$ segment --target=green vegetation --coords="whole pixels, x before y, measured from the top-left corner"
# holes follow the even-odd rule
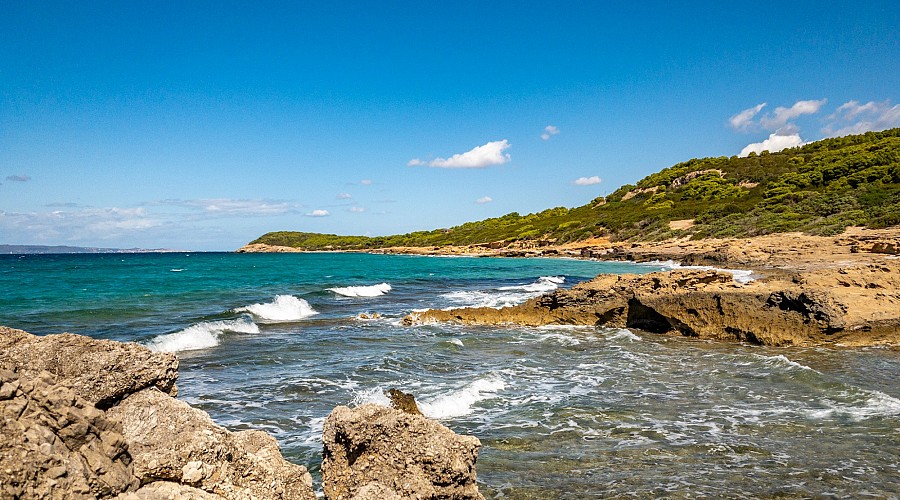
[[[317,250],[369,249],[393,246],[415,246],[419,247],[480,244],[540,239],[568,242],[606,235],[616,240],[659,240],[677,236],[705,237],[750,236],[796,230],[819,235],[838,234],[851,224],[876,228],[900,224],[900,128],[886,131],[824,140],[776,153],[751,154],[748,158],[726,157],[694,159],[651,174],[634,185],[625,185],[608,196],[596,198],[586,205],[570,209],[559,207],[524,216],[514,212],[501,217],[463,224],[452,228],[381,237],[344,236],[283,231],[265,234],[253,242]],[[669,221],[694,219],[694,226],[683,230],[670,230]]]

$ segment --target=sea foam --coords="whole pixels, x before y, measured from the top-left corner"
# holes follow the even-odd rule
[[[310,306],[310,304],[306,301],[290,295],[277,295],[273,301],[268,303],[259,303],[235,309],[235,312],[247,312],[262,320],[272,322],[284,322],[297,321],[319,313]]]
[[[734,281],[742,284],[746,284],[755,280],[755,275],[753,271],[749,270],[734,269],[718,268],[710,266],[686,266],[674,261],[670,260],[668,261],[653,261],[641,264],[655,266],[660,266],[668,270],[683,269],[713,270],[732,274]]]
[[[347,297],[377,297],[385,294],[392,289],[391,285],[387,283],[381,283],[376,285],[364,286],[354,286],[331,288],[326,289],[339,295]]]
[[[158,336],[144,344],[153,351],[162,352],[176,352],[210,348],[220,344],[219,336],[224,332],[247,333],[259,333],[259,327],[247,316],[243,316],[238,319],[207,322],[203,322],[196,324],[177,332]]]
[[[506,384],[498,375],[492,374],[486,377],[475,380],[462,388],[426,401],[417,402],[422,413],[430,418],[441,419],[453,418],[471,414],[474,410],[473,406],[478,402],[496,397],[496,393],[506,388]]]
[[[516,305],[536,296],[556,290],[566,280],[562,276],[543,276],[534,282],[520,285],[506,286],[489,291],[485,290],[457,291],[443,294],[443,298],[451,302],[451,307],[482,307],[499,308]]]

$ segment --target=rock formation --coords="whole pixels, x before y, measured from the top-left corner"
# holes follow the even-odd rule
[[[54,497],[146,499],[169,498],[253,498],[314,499],[311,477],[304,467],[285,462],[273,437],[258,431],[231,432],[215,424],[206,413],[173,398],[178,365],[174,355],[153,353],[144,347],[67,334],[38,337],[20,330],[0,327],[0,480],[0,496],[34,498]]]
[[[736,283],[728,273],[706,270],[679,270],[638,275],[603,275],[567,290],[558,290],[520,305],[501,309],[473,308],[428,311],[409,315],[403,320],[407,324],[446,321],[468,324],[518,324],[534,326],[550,324],[594,325],[635,328],[657,333],[669,333],[706,339],[741,341],[777,346],[840,343],[846,345],[868,345],[900,342],[900,262],[890,261],[882,264],[804,272],[744,284]]]
[[[323,435],[324,448],[322,468],[324,495],[330,499],[350,499],[365,500],[406,498],[427,499],[437,498],[456,499],[482,499],[475,482],[475,463],[481,443],[476,437],[458,435],[439,423],[421,416],[372,404],[368,404],[352,409],[342,406],[335,408],[325,421]]]

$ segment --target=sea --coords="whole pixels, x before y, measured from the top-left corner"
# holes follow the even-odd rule
[[[516,326],[402,325],[404,315],[428,308],[511,305],[559,288],[567,288],[601,273],[643,273],[671,268],[669,263],[639,264],[576,260],[406,256],[351,253],[258,254],[212,253],[0,255],[0,324],[40,334],[67,332],[145,345],[152,350],[174,352],[180,357],[179,398],[208,412],[216,422],[232,430],[261,429],[276,437],[287,460],[309,467],[319,492],[322,424],[334,406],[387,402],[383,391],[393,387],[414,394],[423,412],[457,432],[477,436],[482,444],[476,468],[480,490],[487,498],[900,498],[900,352],[895,348],[773,348],[737,343],[718,343],[624,329],[577,326],[524,327]]]

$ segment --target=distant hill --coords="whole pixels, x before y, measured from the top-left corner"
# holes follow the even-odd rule
[[[158,249],[143,249],[137,248],[127,249],[105,248],[86,247],[64,246],[23,245],[18,245],[0,244],[0,254],[72,254],[95,253],[99,254],[106,253],[148,253],[171,252],[176,250]]]
[[[796,231],[819,235],[839,234],[848,226],[886,227],[900,224],[900,127],[890,130],[823,140],[775,153],[752,154],[746,158],[724,157],[693,159],[664,169],[641,180],[635,185],[624,185],[607,197],[599,197],[580,207],[571,208],[559,207],[524,216],[514,212],[501,217],[466,223],[452,228],[381,237],[345,236],[287,231],[270,232],[251,242],[315,250],[328,249],[366,249],[396,246],[436,246],[482,244],[492,242],[510,243],[520,240],[551,240],[560,243],[581,240],[596,236],[608,236],[614,240],[660,240],[676,237],[738,237]]]

